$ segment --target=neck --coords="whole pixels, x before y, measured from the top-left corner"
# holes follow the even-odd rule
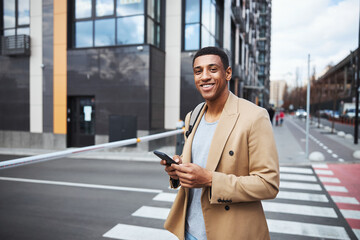
[[[229,95],[229,91],[226,91],[225,93],[214,101],[206,101],[207,107],[207,111],[205,115],[205,118],[207,122],[214,122],[218,120],[219,119],[222,112],[225,104]]]

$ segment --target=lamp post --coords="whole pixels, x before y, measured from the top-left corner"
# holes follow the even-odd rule
[[[357,77],[355,93],[356,93],[356,100],[355,113],[355,117],[354,136],[354,144],[358,144],[358,126],[359,116],[358,118],[359,110],[359,88],[360,80],[359,76],[360,64],[360,50],[359,52],[360,44],[360,2],[359,5],[359,31],[358,40],[357,59],[357,66],[356,75]]]

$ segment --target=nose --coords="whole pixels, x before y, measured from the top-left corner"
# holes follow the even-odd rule
[[[205,68],[201,76],[201,80],[206,81],[210,79],[211,78],[210,75],[210,71],[209,71],[206,69]]]

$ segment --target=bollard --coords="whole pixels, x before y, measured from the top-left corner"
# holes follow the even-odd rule
[[[176,147],[175,154],[180,156],[182,153],[182,151],[184,143],[184,136],[183,134],[180,134],[176,135]],[[184,122],[185,121],[179,120],[176,127],[178,128],[176,129],[182,129],[184,126]]]

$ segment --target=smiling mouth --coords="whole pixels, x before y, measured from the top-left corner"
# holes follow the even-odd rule
[[[210,88],[216,84],[204,84],[199,86],[202,86],[200,87],[207,89],[205,88]]]

